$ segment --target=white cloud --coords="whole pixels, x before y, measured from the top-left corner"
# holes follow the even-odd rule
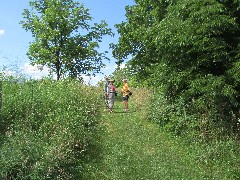
[[[103,74],[107,76],[111,74],[116,70],[117,66],[116,64],[111,64],[107,65],[103,68],[101,70]]]
[[[99,81],[103,79],[103,75],[97,75],[94,77],[95,76],[90,76],[82,75],[82,77],[85,83],[88,84],[95,86],[96,86]]]
[[[3,73],[5,76],[12,76],[17,75],[15,74],[17,73],[12,70],[6,69],[8,70],[4,70]]]
[[[32,66],[31,64],[27,63],[25,63],[23,67],[23,73],[28,75],[29,76],[34,79],[40,79],[44,77],[48,76],[49,72],[49,68],[48,68],[44,66],[43,67],[36,65]]]
[[[23,73],[27,75],[33,79],[40,79],[49,75],[50,69],[46,67],[45,66],[41,68],[42,70],[38,69],[42,66],[34,65],[33,67],[31,64],[27,63],[25,63],[23,67]],[[103,75],[99,74],[101,75],[92,76],[82,75],[83,79],[86,84],[89,84],[94,86],[97,85],[98,82],[103,79]],[[56,75],[55,76],[54,74],[53,79],[56,79]]]
[[[120,69],[123,69],[124,68],[126,64],[122,63],[120,66]]]
[[[116,64],[114,65],[109,67],[109,69],[113,70],[114,71],[117,69],[118,65]],[[120,64],[120,69],[123,69],[124,68],[126,64],[125,63],[121,63],[123,64]]]
[[[22,69],[23,69],[23,74],[25,74],[33,79],[40,79],[49,75],[50,69],[44,66],[43,68],[42,66],[42,72],[38,67],[40,66],[36,65],[32,66],[31,64],[27,63],[25,63]],[[97,85],[99,81],[103,80],[105,75],[101,74],[96,74],[98,75],[94,76],[81,75],[83,79],[85,84],[89,84],[90,85],[95,86]],[[56,75],[55,76],[54,74],[53,79],[56,79]],[[114,69],[114,67],[110,68],[113,69]],[[109,70],[108,71],[109,73]]]
[[[0,29],[0,36],[4,34],[5,34],[5,30],[4,29]]]

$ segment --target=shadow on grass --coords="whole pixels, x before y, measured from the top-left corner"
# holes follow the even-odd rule
[[[105,137],[106,129],[106,127],[101,125],[99,125],[98,128],[92,138],[87,143],[86,151],[77,155],[77,157],[80,161],[79,160],[80,164],[77,166],[79,167],[78,171],[75,171],[78,173],[75,173],[74,179],[93,179],[93,177],[92,177],[97,170],[100,165],[103,164],[104,147],[103,146],[103,137]]]

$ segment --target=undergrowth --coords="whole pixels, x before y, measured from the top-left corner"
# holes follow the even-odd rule
[[[235,136],[227,131],[220,122],[223,117],[220,118],[219,122],[217,121],[218,117],[217,115],[213,116],[210,113],[214,114],[213,109],[206,110],[206,107],[204,113],[201,111],[195,113],[188,113],[192,110],[190,106],[181,101],[169,103],[169,101],[159,92],[152,96],[148,109],[148,119],[158,124],[160,129],[165,132],[169,134],[174,138],[179,138],[184,146],[187,146],[193,157],[206,172],[208,174],[207,178],[222,179],[240,179],[240,153],[239,138],[236,132]]]
[[[1,154],[0,157],[0,179],[71,179],[80,178],[84,157],[87,153],[89,149],[95,142],[97,127],[100,117],[100,99],[96,89],[88,86],[82,85],[77,81],[72,80],[54,81],[48,80],[19,82],[18,80],[9,79],[3,82],[3,101],[1,127],[1,133],[2,141],[0,147]]]

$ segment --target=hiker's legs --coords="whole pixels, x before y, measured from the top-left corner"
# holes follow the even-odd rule
[[[106,92],[104,95],[105,106],[108,110],[108,94]]]
[[[109,110],[109,112],[112,112],[114,104],[114,98],[115,94],[111,93],[110,92],[108,104]]]
[[[125,111],[128,111],[128,98],[130,97],[126,96],[124,97],[123,98],[123,102],[125,109]]]
[[[128,111],[128,101],[125,101],[125,110]]]

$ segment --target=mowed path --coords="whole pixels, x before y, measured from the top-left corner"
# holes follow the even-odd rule
[[[159,131],[159,127],[155,123],[147,121],[142,108],[130,103],[130,110],[126,114],[123,110],[123,106],[121,102],[117,101],[115,104],[114,112],[110,114],[107,111],[103,113],[103,124],[104,130],[102,142],[102,149],[98,159],[88,164],[86,168],[88,172],[84,178],[85,179],[101,179],[128,180],[132,179],[136,180],[141,179],[151,179],[155,180],[162,179],[205,179],[204,174],[193,158],[191,157],[186,149],[175,142],[165,134]]]

